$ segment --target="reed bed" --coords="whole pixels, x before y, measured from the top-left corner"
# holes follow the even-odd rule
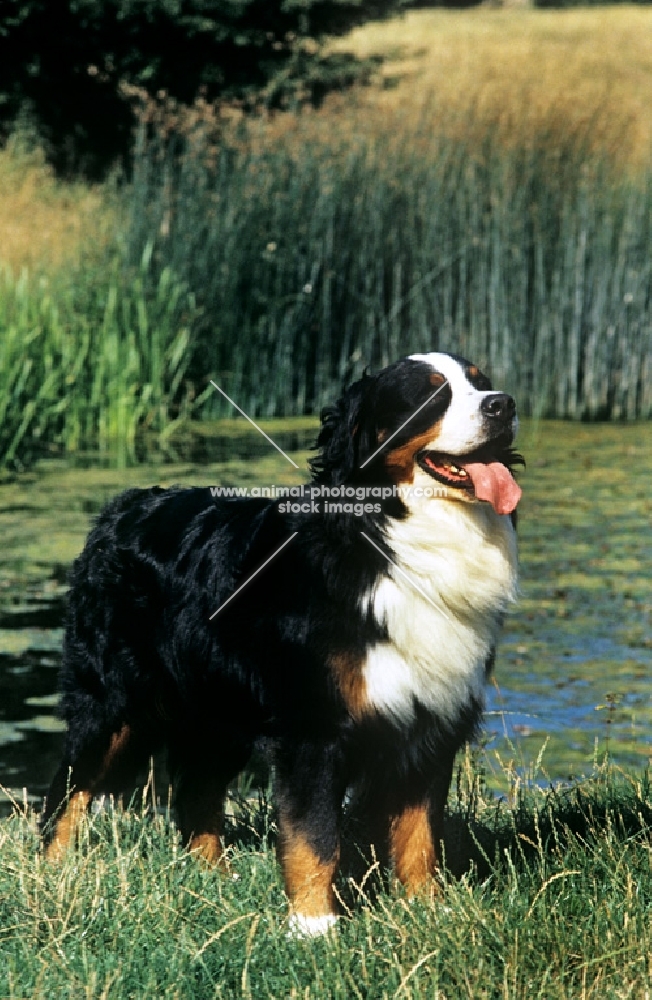
[[[578,419],[648,419],[652,411],[651,152],[652,51],[647,43],[652,11],[624,6],[586,11],[414,11],[387,24],[370,24],[338,43],[364,56],[382,54],[386,59],[375,86],[329,97],[322,109],[247,121],[199,103],[191,111],[150,107],[135,152],[131,184],[99,190],[57,183],[33,146],[17,137],[0,155],[0,336],[1,462],[13,467],[51,450],[116,449],[120,464],[136,455],[145,438],[164,444],[183,416],[231,416],[230,406],[208,385],[211,377],[257,418],[314,414],[353,377],[409,352],[438,349],[466,353],[516,396],[522,414]]]
[[[546,127],[507,142],[489,120],[482,129],[471,111],[467,121],[432,105],[415,124],[389,120],[382,132],[353,116],[327,132],[319,116],[300,116],[275,124],[241,124],[215,141],[210,124],[196,120],[185,135],[158,130],[137,152],[125,244],[131,261],[152,248],[152,276],[169,269],[193,291],[202,310],[192,375],[210,372],[241,405],[256,415],[273,416],[315,412],[366,366],[378,367],[412,351],[451,350],[467,355],[486,368],[497,383],[516,394],[523,414],[569,418],[647,418],[652,412],[652,263],[648,255],[652,230],[652,170],[623,171],[594,149],[592,120],[561,131],[552,117]],[[208,399],[204,413],[227,412],[217,393]]]
[[[144,293],[143,281],[148,265],[146,254],[139,267],[128,278],[118,263],[106,272],[92,270],[53,277],[30,278],[26,269],[17,278],[7,269],[0,273],[0,459],[5,467],[19,468],[39,456],[65,451],[72,453],[87,450],[111,453],[118,466],[134,459],[143,432],[149,432],[154,443],[161,445],[192,405],[192,389],[183,381],[191,351],[191,330],[194,313],[193,299],[164,268]]]

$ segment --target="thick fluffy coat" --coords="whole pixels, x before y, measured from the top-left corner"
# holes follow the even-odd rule
[[[279,850],[294,926],[309,934],[326,930],[337,916],[332,883],[338,866],[340,815],[346,790],[362,789],[401,880],[415,893],[435,874],[445,804],[456,751],[475,732],[481,716],[484,686],[504,612],[516,589],[516,549],[512,515],[520,493],[511,475],[515,404],[463,358],[437,353],[412,356],[354,384],[323,416],[312,482],[324,492],[310,512],[292,513],[281,500],[215,499],[208,489],[131,490],[112,501],[102,513],[73,569],[61,682],[63,715],[68,725],[65,753],[48,795],[44,824],[48,855],[54,859],[67,847],[93,794],[120,790],[156,749],[167,748],[183,838],[211,861],[220,858],[223,801],[227,785],[247,762],[254,747],[262,748],[273,765],[279,811]],[[367,491],[362,514],[345,509],[341,487]]]

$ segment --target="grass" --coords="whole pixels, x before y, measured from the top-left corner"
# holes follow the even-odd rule
[[[103,271],[98,264],[64,274],[60,272],[36,278],[23,271],[17,280],[8,269],[0,274],[0,465],[19,469],[39,456],[90,449],[112,453],[120,466],[136,457],[137,440],[149,432],[152,446],[160,446],[189,411],[194,391],[183,380],[192,351],[190,327],[195,309],[193,299],[167,269],[160,272],[145,295],[142,281],[148,265],[144,257],[140,268],[127,274],[117,261]]]
[[[364,57],[385,56],[378,87],[358,92],[356,98],[366,113],[416,120],[431,103],[433,94],[462,121],[469,109],[474,109],[478,128],[490,123],[508,143],[511,137],[534,136],[554,129],[562,136],[590,122],[594,149],[600,149],[621,164],[648,162],[652,143],[652,121],[647,110],[652,102],[652,51],[649,44],[652,14],[648,7],[620,5],[611,7],[552,10],[477,8],[471,11],[427,10],[407,12],[402,18],[363,26],[333,45]],[[348,98],[332,98],[332,114],[347,114]]]
[[[145,294],[143,287],[148,268],[147,252],[133,269],[126,270],[116,246],[119,203],[112,185],[100,187],[57,181],[30,135],[18,132],[0,152],[0,467],[20,469],[38,457],[89,450],[111,453],[118,466],[136,458],[137,444],[148,434],[150,449],[160,448],[189,411],[194,392],[184,379],[191,350],[191,324],[196,310],[191,294],[168,272],[160,272]]]
[[[22,270],[52,273],[76,264],[82,254],[97,254],[110,241],[115,220],[115,205],[109,184],[103,187],[57,181],[42,152],[30,135],[16,133],[0,151],[0,264],[18,276]]]
[[[649,843],[652,800],[648,777],[628,776],[604,766],[583,784],[555,791],[528,790],[511,803],[485,796],[469,759],[462,762],[448,821],[448,840],[458,845],[456,861],[466,874],[445,874],[441,898],[407,900],[397,888],[379,885],[374,873],[342,879],[340,890],[346,913],[333,939],[309,941],[287,938],[287,906],[273,849],[275,826],[269,811],[242,800],[233,802],[228,875],[208,870],[184,852],[166,810],[153,814],[146,794],[141,808],[125,811],[109,806],[89,819],[79,851],[68,856],[60,869],[49,869],[38,856],[34,816],[18,806],[12,818],[0,822],[0,994],[7,998],[59,996],[79,997],[198,998],[379,998],[612,998],[647,996],[652,982],[649,963],[652,892]]]

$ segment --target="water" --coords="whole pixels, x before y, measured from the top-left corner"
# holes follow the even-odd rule
[[[576,425],[550,423],[525,427],[519,442],[529,464],[521,479],[525,491],[520,514],[521,598],[506,624],[488,697],[485,762],[489,782],[499,788],[506,768],[532,774],[539,757],[536,781],[563,780],[589,772],[606,751],[615,762],[634,769],[646,766],[652,753],[652,508],[648,487],[652,477],[652,425]],[[64,733],[56,714],[56,692],[68,567],[81,548],[92,519],[109,497],[128,486],[181,483],[189,485],[290,485],[306,480],[307,443],[315,435],[304,424],[285,428],[276,440],[302,468],[299,473],[255,433],[220,434],[219,447],[204,430],[202,440],[185,451],[190,460],[173,464],[156,463],[119,471],[83,461],[42,463],[35,471],[0,482],[0,762],[0,783],[17,797],[39,803],[58,761]]]

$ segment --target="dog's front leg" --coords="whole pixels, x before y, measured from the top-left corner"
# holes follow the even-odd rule
[[[406,782],[406,788],[410,788],[410,795],[395,797],[389,818],[389,840],[390,854],[396,876],[412,896],[424,889],[437,892],[437,883],[433,880],[440,866],[445,807],[452,774],[452,760],[441,767],[429,787],[418,789],[418,783]]]
[[[327,932],[337,921],[337,909],[333,884],[338,869],[340,848],[340,817],[343,789],[338,757],[334,747],[300,741],[286,742],[276,747],[273,757],[279,810],[279,858],[290,903],[290,931],[299,935],[316,936]]]

